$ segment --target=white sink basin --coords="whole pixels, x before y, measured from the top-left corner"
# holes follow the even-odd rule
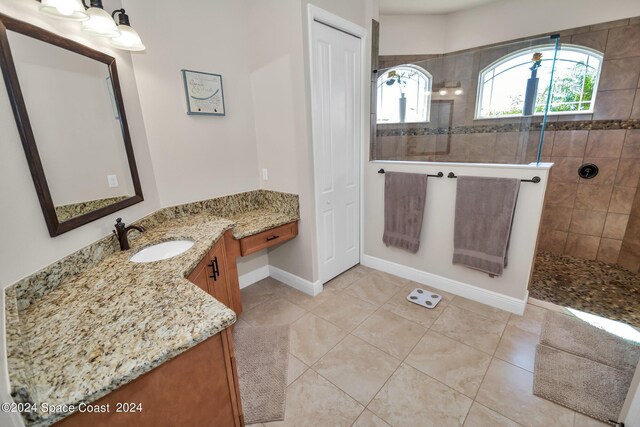
[[[169,259],[183,253],[189,249],[194,245],[194,242],[190,240],[174,240],[153,245],[143,249],[133,255],[130,259],[130,261],[138,263],[146,263]]]

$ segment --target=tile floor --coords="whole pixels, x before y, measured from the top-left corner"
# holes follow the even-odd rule
[[[518,316],[439,291],[444,298],[435,309],[429,310],[408,302],[405,297],[415,287],[430,288],[362,266],[356,266],[325,285],[324,292],[314,298],[269,278],[241,290],[245,311],[238,321],[255,325],[288,324],[291,329],[291,339],[286,413],[284,422],[268,423],[264,426],[357,426],[428,426],[441,427],[454,426],[477,427],[519,426],[593,427],[606,425],[560,406],[532,395],[534,357],[545,309],[529,304],[524,316]]]

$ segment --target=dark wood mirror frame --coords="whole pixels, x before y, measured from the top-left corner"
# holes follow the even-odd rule
[[[50,235],[54,237],[115,212],[140,202],[144,200],[137,169],[125,112],[122,95],[119,83],[115,58],[68,39],[35,26],[4,15],[0,13],[0,66],[15,119],[35,187]],[[73,218],[63,222],[59,222],[39,154],[11,52],[6,30],[10,30],[82,55],[105,64],[109,70],[113,86],[125,148],[127,154],[135,195],[119,202]]]

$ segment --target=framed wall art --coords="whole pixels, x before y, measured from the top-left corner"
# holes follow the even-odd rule
[[[210,115],[225,116],[225,111],[222,79],[222,75],[202,72],[182,69],[182,73],[184,82],[187,105],[187,115]]]

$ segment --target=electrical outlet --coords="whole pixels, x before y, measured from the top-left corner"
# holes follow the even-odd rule
[[[262,171],[262,178],[264,181],[268,181],[268,170],[267,168],[263,168]]]
[[[109,175],[107,176],[108,182],[108,184],[110,188],[114,188],[119,187],[118,180],[116,175]]]

